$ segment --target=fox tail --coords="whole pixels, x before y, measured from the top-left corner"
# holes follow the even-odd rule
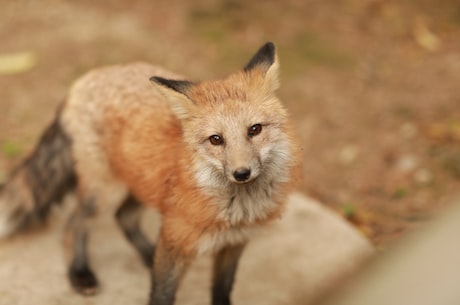
[[[27,229],[44,222],[47,218],[52,204],[60,202],[67,192],[75,188],[76,184],[76,178],[71,148],[71,139],[64,131],[60,122],[60,110],[52,123],[46,128],[33,152],[18,166],[12,171],[8,181],[0,186],[0,238],[5,237],[17,231]]]

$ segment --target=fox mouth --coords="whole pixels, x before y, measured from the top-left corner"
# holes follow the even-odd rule
[[[243,181],[237,181],[233,179],[232,178],[232,182],[236,184],[237,185],[250,185],[254,183],[256,181],[257,177],[251,177],[250,179]]]

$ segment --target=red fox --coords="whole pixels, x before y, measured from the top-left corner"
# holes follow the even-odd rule
[[[115,217],[128,241],[133,245],[145,263],[152,271],[149,305],[174,304],[176,290],[188,266],[197,255],[212,253],[214,257],[212,304],[230,304],[230,297],[239,258],[253,230],[281,216],[288,191],[297,179],[300,155],[287,112],[277,97],[279,65],[274,43],[265,43],[242,70],[221,79],[197,82],[178,80],[183,78],[156,66],[140,63],[103,68],[88,73],[74,84],[65,102],[58,111],[54,121],[45,131],[33,153],[11,173],[10,178],[0,189],[0,236],[5,236],[45,220],[53,203],[59,202],[68,191],[75,190],[79,204],[68,223],[65,241],[69,262],[68,275],[72,287],[81,294],[94,294],[98,289],[98,280],[90,265],[87,246],[93,217],[98,206],[116,204]],[[162,216],[162,225],[156,245],[150,242],[141,231],[139,224],[143,207],[156,207]]]

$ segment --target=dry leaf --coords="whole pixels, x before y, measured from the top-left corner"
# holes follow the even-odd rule
[[[434,52],[439,50],[441,44],[440,40],[428,27],[425,20],[421,18],[416,18],[413,27],[413,35],[416,42],[419,46],[426,50],[430,52]]]
[[[433,139],[435,140],[442,141],[460,141],[460,123],[449,123],[451,124],[443,123],[433,123],[435,124],[431,124],[428,128],[428,136]]]
[[[35,66],[37,62],[37,58],[35,53],[31,51],[25,51],[21,52],[7,54],[0,54],[0,75],[6,75],[17,74],[25,72],[31,70]]]

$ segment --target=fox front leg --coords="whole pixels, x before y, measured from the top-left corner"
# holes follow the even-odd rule
[[[245,246],[245,244],[239,244],[225,247],[218,252],[215,257],[213,275],[212,298],[212,305],[231,305],[230,296],[233,285],[238,263]]]
[[[155,250],[151,282],[151,288],[149,300],[149,305],[173,305],[175,301],[175,297],[178,286],[188,266],[189,260],[180,255],[165,243],[164,239],[160,236]]]

